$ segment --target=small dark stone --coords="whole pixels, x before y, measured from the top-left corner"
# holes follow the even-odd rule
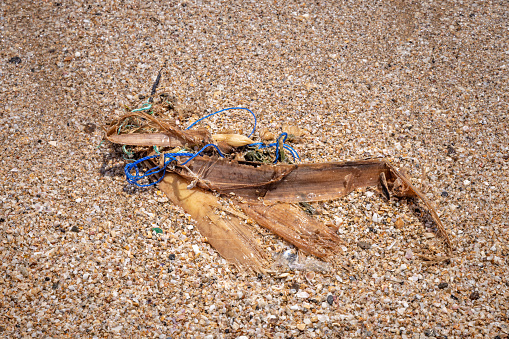
[[[77,226],[73,226],[71,229],[72,232],[80,232],[79,228]]]
[[[146,98],[146,96],[145,95],[139,94],[138,97],[141,101],[142,100]]]
[[[49,277],[45,277],[45,281],[50,281],[50,278]]]
[[[290,289],[295,289],[293,290],[299,291],[300,287],[300,284],[296,283],[294,283],[290,285]]]
[[[436,331],[433,329],[426,329],[424,332],[425,336],[430,337],[435,337],[436,335]]]
[[[357,245],[362,249],[367,250],[365,249],[369,249],[371,248],[371,244],[369,242],[363,241],[359,241]]]
[[[22,61],[22,59],[18,56],[17,56],[10,58],[8,61],[9,63],[16,64],[16,65],[21,63]]]
[[[441,194],[442,197],[448,197],[448,195],[449,195],[447,191],[442,191]]]
[[[57,289],[59,285],[59,281],[57,281],[53,283],[52,288],[52,289],[56,290]]]
[[[329,305],[333,305],[334,299],[335,298],[331,295],[328,295],[327,298],[327,302]]]
[[[500,339],[502,338],[498,335],[493,338],[495,339]]]
[[[84,132],[88,134],[89,134],[93,133],[96,129],[96,125],[92,123],[87,123],[84,127]]]
[[[37,142],[40,144],[41,142],[42,144],[42,140],[40,138]]]
[[[227,334],[231,332],[230,331],[229,329],[225,329],[225,333]]]
[[[260,280],[264,279],[263,278],[263,274],[262,273],[258,273],[257,278]]]
[[[172,253],[172,254],[169,255],[169,260],[175,260],[176,259],[176,255]]]
[[[440,289],[444,289],[444,288],[448,287],[448,283],[444,282],[442,282],[438,284],[438,288]]]
[[[448,146],[447,147],[447,155],[451,155],[456,153],[455,149],[450,145]]]
[[[0,222],[5,222],[5,219],[4,218],[0,218]]]
[[[451,298],[457,301],[458,300],[460,299],[453,294],[451,294]]]
[[[469,297],[472,300],[476,300],[480,298],[480,296],[479,292],[475,291],[471,293]]]

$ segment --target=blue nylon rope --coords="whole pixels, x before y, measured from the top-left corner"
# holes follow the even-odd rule
[[[258,146],[258,149],[261,149],[271,147],[276,147],[276,152],[275,150],[276,158],[274,162],[275,163],[277,163],[279,156],[279,147],[280,139],[284,137],[282,145],[284,149],[290,152],[294,160],[300,160],[300,158],[296,150],[290,146],[284,143],[289,135],[285,131],[278,136],[278,137],[274,143],[266,144],[259,142],[247,145],[248,146]]]
[[[207,147],[214,147],[220,156],[224,158],[224,156],[216,144],[208,144],[195,153],[186,152],[170,153],[161,154],[154,145],[154,149],[158,154],[142,158],[126,165],[124,171],[128,182],[139,187],[146,187],[154,185],[160,182],[163,178],[165,174],[167,166],[173,162],[178,162],[177,157],[190,157],[185,161],[179,165],[185,165],[201,154]],[[289,135],[285,132],[279,135],[276,142],[266,145],[263,143],[259,142],[248,145],[249,146],[256,146],[260,149],[271,147],[276,147],[276,158],[274,163],[277,163],[279,156],[279,144],[282,137],[282,147],[286,150],[290,152],[294,160],[301,160],[296,150],[284,143]],[[254,119],[254,125],[252,130],[248,137],[251,137],[254,133],[256,129],[257,119],[254,113],[250,109],[239,107],[234,107],[223,109],[207,115],[199,119],[186,128],[187,131],[198,123],[214,115],[225,111],[237,109],[242,110],[246,110],[251,113]],[[138,165],[143,162],[160,156],[164,156],[164,165],[161,167],[157,166],[147,170],[144,174],[140,174]],[[147,184],[138,184],[139,181],[146,177],[163,172],[159,179],[155,182]],[[132,111],[133,112],[142,111],[151,109],[152,105],[148,103],[139,108]],[[131,174],[134,169],[135,175]]]
[[[206,148],[210,147],[214,147],[217,151],[220,156],[224,158],[224,156],[217,146],[213,144],[207,144],[200,150],[196,153],[184,152],[171,153],[159,154],[154,155],[145,157],[128,164],[124,167],[124,171],[128,182],[135,185],[139,187],[146,187],[154,185],[160,182],[163,178],[165,174],[166,168],[169,164],[175,161],[178,162],[177,158],[182,156],[189,157],[189,159],[179,165],[185,165],[196,157],[200,155]],[[138,166],[142,162],[159,157],[160,156],[164,156],[164,165],[161,167],[157,166],[147,170],[144,174],[140,174]],[[155,182],[147,184],[139,184],[138,182],[146,177],[163,172],[160,178]],[[135,174],[133,176],[132,171],[134,170]]]

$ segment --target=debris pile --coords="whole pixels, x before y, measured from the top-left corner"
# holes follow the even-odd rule
[[[299,203],[338,199],[359,188],[375,186],[387,200],[393,196],[415,198],[421,201],[445,242],[448,253],[452,248],[452,244],[433,206],[405,175],[384,160],[368,160],[348,162],[308,163],[298,163],[299,157],[295,149],[285,142],[296,137],[283,132],[271,143],[256,142],[251,140],[256,128],[256,115],[248,109],[237,107],[224,109],[197,120],[186,129],[181,129],[171,116],[173,105],[163,97],[157,104],[152,101],[112,122],[107,129],[106,139],[122,146],[124,156],[129,162],[125,168],[126,177],[130,183],[143,187],[157,184],[172,202],[180,206],[196,220],[199,230],[211,245],[226,259],[237,266],[265,273],[272,259],[260,248],[250,224],[255,222],[295,246],[304,254],[327,260],[336,253],[342,241],[334,229],[320,222],[302,208]],[[254,117],[254,127],[248,136],[232,133],[211,134],[206,128],[191,129],[198,123],[212,116],[230,110],[246,110]],[[219,202],[218,194],[232,200],[235,209],[225,209]],[[228,218],[221,217],[219,211],[227,212]],[[144,165],[150,168],[144,172],[139,168]]]

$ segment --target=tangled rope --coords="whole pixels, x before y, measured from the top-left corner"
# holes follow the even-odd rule
[[[158,154],[145,157],[128,164],[123,168],[128,182],[139,187],[146,187],[154,185],[160,182],[165,175],[167,166],[173,163],[180,165],[185,165],[204,152],[207,148],[212,147],[217,151],[220,157],[225,157],[216,144],[208,144],[195,153],[188,152],[166,153],[159,153],[156,147],[153,148]],[[289,152],[295,161],[300,159],[297,151],[285,143],[288,135],[285,131],[278,136],[275,143],[265,144],[260,142],[247,145],[249,147],[257,147],[261,149],[272,147],[276,147],[274,164],[280,161],[281,147]],[[200,122],[214,115],[230,110],[247,110],[253,117],[254,121],[254,125],[252,130],[248,137],[252,136],[256,129],[257,119],[254,113],[250,109],[239,107],[233,107],[220,110],[205,116],[199,119],[186,128],[187,131]],[[164,160],[163,165],[154,167],[141,174],[138,165],[145,161],[160,157],[163,156]],[[138,183],[146,177],[162,173],[157,181],[146,184]],[[148,110],[152,107],[151,103],[146,103],[140,108],[133,110],[133,112]],[[178,157],[190,157],[182,163],[178,164]],[[123,150],[126,152],[125,144]]]

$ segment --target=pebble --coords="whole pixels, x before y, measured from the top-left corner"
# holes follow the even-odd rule
[[[444,289],[448,287],[448,283],[444,282],[442,282],[438,284],[438,288],[440,289]]]
[[[372,245],[371,244],[371,243],[364,241],[359,241],[357,244],[360,248],[365,250],[370,249]]]
[[[309,293],[305,292],[307,291],[299,290],[301,291],[297,292],[296,296],[300,298],[307,298],[309,297]]]
[[[380,217],[377,213],[373,213],[372,217],[372,221],[375,223],[377,223],[381,222],[381,218]]]
[[[7,61],[12,64],[16,64],[16,65],[21,63],[22,61],[22,59],[18,56],[16,56],[11,58]]]
[[[478,291],[473,291],[469,296],[470,299],[472,300],[476,300],[480,298],[480,295]]]
[[[427,329],[424,331],[424,335],[427,337],[435,337],[436,335],[436,331],[433,329]]]
[[[198,245],[194,244],[193,243],[192,248],[195,255],[196,255],[200,254],[200,249]]]
[[[22,266],[20,268],[20,272],[23,276],[23,277],[27,278],[29,275],[29,273],[26,267]]]
[[[333,295],[328,295],[327,298],[327,302],[329,305],[333,305],[334,301],[334,299]]]
[[[395,228],[400,229],[402,229],[404,225],[404,220],[403,222],[402,218],[397,218],[397,219],[394,224]]]
[[[300,324],[297,324],[297,328],[301,331],[304,331],[306,327],[306,324],[302,323],[298,323]]]

